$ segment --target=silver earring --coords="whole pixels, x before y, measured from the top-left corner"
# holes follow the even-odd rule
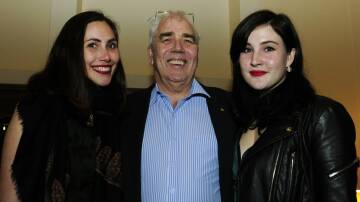
[[[287,72],[289,72],[289,74],[292,70],[291,66],[287,66]]]

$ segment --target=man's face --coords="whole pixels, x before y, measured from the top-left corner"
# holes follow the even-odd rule
[[[195,34],[190,23],[186,19],[175,16],[170,16],[161,21],[158,27],[152,46],[149,50],[150,63],[155,67],[155,79],[161,90],[162,89],[173,89],[173,87],[181,87],[180,90],[184,89],[189,89],[190,86],[195,73],[198,61],[198,45],[195,39]]]

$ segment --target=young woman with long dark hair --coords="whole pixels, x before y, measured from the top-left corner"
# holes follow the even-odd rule
[[[346,202],[355,201],[355,191],[357,179],[356,170],[358,163],[355,148],[355,129],[351,118],[343,106],[339,103],[327,97],[316,95],[310,83],[303,74],[303,55],[298,35],[290,19],[285,14],[277,14],[268,10],[262,10],[253,13],[240,22],[233,34],[230,52],[233,66],[233,93],[238,109],[238,119],[242,130],[236,142],[234,167],[235,191],[236,201],[254,201],[258,202],[285,201],[309,201]]]
[[[77,14],[67,21],[60,32],[49,54],[45,69],[31,77],[28,84],[28,93],[18,104],[5,136],[1,163],[0,200],[5,202],[16,201],[121,201],[121,181],[119,137],[120,133],[117,129],[121,116],[122,107],[125,100],[125,78],[118,48],[119,37],[115,23],[100,12],[94,11],[88,11]]]

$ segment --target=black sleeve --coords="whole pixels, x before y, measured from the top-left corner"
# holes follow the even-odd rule
[[[312,152],[314,175],[315,201],[340,202],[356,202],[357,167],[358,165],[358,160],[356,156],[355,141],[355,130],[353,122],[349,114],[341,104],[336,102],[331,102],[330,104],[323,108],[323,111],[317,119],[312,137]]]

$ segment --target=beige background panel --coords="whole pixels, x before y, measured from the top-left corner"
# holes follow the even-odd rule
[[[42,69],[46,62],[46,58],[54,40],[64,23],[77,12],[77,2],[72,0],[37,0],[31,1],[9,0],[7,1],[0,1],[0,10],[1,14],[0,23],[1,26],[0,37],[2,39],[0,49],[0,83],[13,84],[25,84],[30,76],[34,73]]]
[[[10,70],[35,70],[42,66],[46,57],[48,48],[49,32],[50,27],[49,26],[51,1],[47,0],[25,1],[15,0],[7,1],[0,1],[0,11],[1,15],[0,22],[1,27],[0,36],[1,39],[0,52],[1,57],[0,62],[0,68]]]
[[[231,39],[233,30],[236,28],[240,20],[240,1],[238,0],[229,0],[229,27],[230,41]]]
[[[79,1],[71,0],[51,0],[51,9],[50,24],[49,35],[50,33],[49,41],[49,45],[48,49],[50,50],[59,32],[63,26],[65,22],[78,12],[80,12],[79,5],[78,6]]]
[[[350,13],[350,17],[352,20],[351,27],[353,31],[353,35],[352,38],[354,43],[353,45],[354,53],[353,51],[354,62],[356,65],[355,73],[354,78],[355,76],[356,80],[354,84],[355,85],[355,89],[352,93],[354,101],[354,105],[349,107],[353,111],[352,115],[356,122],[355,122],[357,129],[357,148],[358,156],[360,156],[360,11],[359,13],[360,7],[360,1],[358,0],[350,0],[350,9],[349,7]],[[360,170],[358,170],[358,189],[360,189]]]

